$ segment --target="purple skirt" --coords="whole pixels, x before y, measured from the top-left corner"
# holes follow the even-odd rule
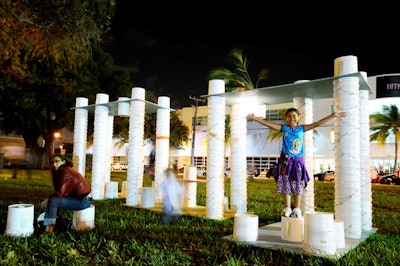
[[[295,158],[291,157],[287,157],[281,154],[281,156],[278,161],[278,165],[276,166],[274,174],[274,178],[278,185],[277,188],[277,192],[281,194],[289,194],[302,195],[304,189],[307,185],[310,180],[308,173],[305,167],[304,157]]]

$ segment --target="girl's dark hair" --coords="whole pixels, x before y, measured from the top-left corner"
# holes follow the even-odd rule
[[[51,165],[53,160],[55,157],[59,157],[60,159],[65,161],[66,163],[63,165],[72,167],[73,165],[73,163],[68,159],[64,156],[63,156],[60,154],[55,154],[51,156],[50,156],[49,160],[49,164]]]
[[[285,116],[290,112],[296,112],[300,117],[300,115],[299,111],[295,108],[291,108],[287,109],[287,111],[285,112]]]
[[[65,161],[65,164],[61,165],[56,171],[53,167],[50,167],[51,171],[52,184],[53,184],[54,189],[58,189],[57,188],[61,179],[61,174],[65,168],[69,166],[72,167],[73,163],[60,154],[55,154],[51,156],[50,155],[49,162],[51,166],[53,161],[55,157],[59,157],[60,159]]]

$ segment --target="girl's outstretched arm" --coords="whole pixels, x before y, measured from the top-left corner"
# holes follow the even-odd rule
[[[254,114],[250,114],[246,117],[249,119],[252,119],[257,122],[270,128],[275,130],[280,131],[281,129],[281,125],[279,124],[273,123],[266,120],[262,118],[258,117],[257,118]]]
[[[333,113],[323,118],[322,119],[311,124],[303,125],[304,130],[307,131],[313,129],[326,123],[330,120],[334,118],[334,117],[341,118],[345,117],[346,113],[344,112],[333,112]]]

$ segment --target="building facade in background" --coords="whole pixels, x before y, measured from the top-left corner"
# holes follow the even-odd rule
[[[263,171],[267,171],[277,161],[281,148],[281,141],[271,140],[268,136],[270,129],[256,122],[248,121],[247,126],[247,158],[248,168],[257,168]],[[395,104],[400,108],[400,74],[391,74],[368,77],[368,82],[373,92],[369,95],[369,108],[370,114],[383,111],[381,106]],[[334,154],[333,120],[316,129],[316,134],[314,134],[314,173],[321,173],[335,169]],[[194,161],[195,166],[205,166],[207,163],[207,126],[208,106],[198,106],[197,113],[195,130]],[[375,168],[379,172],[392,172],[394,159],[394,139],[388,139],[386,144],[382,146],[372,142],[370,148],[371,167]],[[332,98],[325,99],[313,100],[313,121],[316,121],[328,115],[332,112],[334,104]],[[191,143],[187,143],[184,150],[175,151],[171,151],[170,156],[173,164],[176,164],[178,168],[186,165],[190,165],[191,153]],[[288,108],[293,107],[293,103],[285,103],[283,104],[271,105],[267,106],[266,119],[276,122],[284,123],[283,118],[279,116]],[[195,107],[186,107],[181,109],[177,110],[183,123],[193,130],[193,122],[195,111]],[[229,143],[226,144],[226,163],[229,168],[229,158],[230,156]],[[230,114],[229,106],[225,113]]]
[[[178,109],[179,117],[190,130],[193,136],[193,120],[196,112],[195,139],[194,149],[190,140],[181,150],[170,150],[170,165],[180,168],[190,165],[192,153],[194,154],[194,166],[205,167],[207,163],[207,154],[208,106],[198,106],[196,111],[194,106]],[[281,147],[281,140],[271,140],[268,136],[270,129],[253,121],[247,121],[247,166],[250,171],[254,169],[267,172],[277,161]],[[383,105],[396,104],[400,109],[400,73],[368,77],[368,82],[373,92],[369,98],[369,113],[381,112]],[[314,138],[314,173],[321,173],[335,169],[334,159],[333,120],[317,129]],[[379,172],[392,172],[394,157],[394,139],[388,139],[387,143],[381,146],[376,143],[370,143],[370,150],[371,166]],[[0,136],[0,166],[25,158],[25,144],[22,138],[13,136]],[[316,121],[328,115],[333,109],[333,98],[313,100],[313,120]],[[281,115],[287,108],[294,107],[292,102],[267,106],[266,119],[277,122],[285,123]],[[126,171],[127,153],[126,147],[115,144],[115,148],[112,154],[114,158],[113,162],[122,169]],[[55,145],[56,151],[62,151],[64,145],[73,141],[72,133],[63,130],[62,137]],[[153,148],[152,143],[145,143],[145,165]],[[230,155],[230,145],[227,141],[225,150],[226,168],[229,168]],[[226,107],[226,114],[230,113],[229,107]],[[90,147],[87,154],[91,153]]]

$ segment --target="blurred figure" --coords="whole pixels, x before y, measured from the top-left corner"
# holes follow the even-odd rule
[[[144,173],[148,175],[149,179],[150,177],[151,181],[154,181],[155,179],[155,159],[156,154],[155,153],[155,149],[152,149],[152,150],[149,156],[149,165],[145,166],[144,169]]]
[[[182,186],[177,179],[174,170],[168,167],[164,172],[164,181],[161,183],[160,187],[162,194],[162,200],[163,222],[165,224],[169,224],[172,217],[181,215],[182,207],[182,196],[183,190]]]

